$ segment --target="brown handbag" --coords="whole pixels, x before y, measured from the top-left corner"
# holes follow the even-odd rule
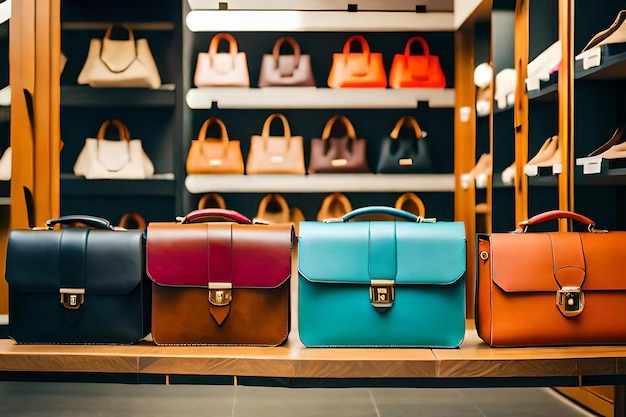
[[[259,87],[278,86],[315,86],[315,82],[311,66],[311,59],[310,55],[301,54],[301,50],[299,45],[294,38],[286,36],[287,37],[281,37],[275,42],[272,54],[263,55],[258,85]],[[280,48],[285,42],[292,46],[293,51],[293,55],[280,55]]]
[[[546,346],[626,344],[626,272],[620,266],[626,257],[626,232],[596,230],[594,221],[575,213],[556,210],[540,214],[520,223],[519,229],[512,233],[479,234],[477,238],[477,272],[475,318],[477,333],[484,341],[493,346]],[[585,224],[588,232],[526,232],[528,227],[559,218],[568,218]]]
[[[126,229],[134,229],[145,230],[146,227],[146,223],[144,219],[139,213],[135,212],[126,212],[121,218],[119,222],[119,227]]]
[[[282,195],[274,193],[265,195],[259,204],[256,216],[253,220],[256,221],[271,224],[290,223],[290,211],[288,203]],[[272,209],[277,208],[278,210]]]
[[[216,193],[209,193],[202,196],[198,203],[198,209],[213,208],[217,208],[226,209],[225,199],[220,195]]]
[[[325,197],[317,214],[317,220],[322,221],[326,219],[340,219],[346,214],[352,211],[352,206],[348,198],[344,194],[337,192],[329,194]]]
[[[354,127],[347,117],[341,115],[335,115],[329,119],[324,128],[321,139],[313,139],[311,142],[311,152],[308,173],[354,173],[369,172],[369,166],[367,160],[365,139],[357,139]],[[345,126],[345,132],[344,136],[336,137],[330,137],[332,128],[338,120]]]
[[[261,135],[253,135],[251,139],[251,145],[246,164],[246,174],[305,174],[305,170],[303,144],[303,136],[292,136],[289,124],[285,116],[279,113],[274,113],[269,116],[264,123]],[[270,126],[272,121],[278,117],[282,122],[284,131],[283,136],[270,136]]]
[[[240,213],[230,210],[206,209],[193,211],[176,223],[170,222],[153,222],[148,225],[146,245],[146,262],[148,275],[153,282],[152,293],[152,334],[157,345],[227,345],[272,346],[279,345],[286,340],[290,329],[290,284],[293,231],[291,224],[278,225],[254,224]]]
[[[394,207],[398,209],[406,211],[420,217],[425,217],[425,206],[423,202],[420,197],[413,193],[408,192],[399,196],[395,202]]]
[[[186,162],[186,169],[188,174],[243,174],[244,170],[244,166],[240,143],[238,140],[229,140],[226,128],[223,122],[218,117],[212,117],[204,121],[199,132],[197,140],[192,140]],[[215,123],[219,125],[221,129],[221,138],[207,138],[206,134],[208,127],[211,123]]]

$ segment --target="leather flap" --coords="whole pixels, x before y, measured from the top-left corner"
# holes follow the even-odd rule
[[[144,274],[143,250],[144,246],[143,233],[139,231],[90,230],[87,239],[84,262],[85,294],[127,294],[140,284]],[[23,292],[59,293],[60,283],[68,278],[61,276],[60,271],[68,270],[67,265],[61,265],[61,238],[66,229],[50,231],[16,230],[10,232],[7,250],[6,279],[12,289]]]
[[[413,80],[427,80],[429,75],[428,73],[429,65],[429,57],[423,56],[412,56],[408,58],[408,67],[410,75]]]
[[[308,222],[300,222],[298,248],[298,272],[308,281],[322,283],[345,283],[370,285],[370,279],[395,279],[396,284],[415,284],[446,285],[451,284],[464,276],[466,268],[466,248],[464,224],[459,222],[419,223],[384,221],[338,223]]]
[[[495,234],[491,235],[490,256],[492,267],[492,278],[495,284],[505,292],[556,292],[559,288],[557,280],[562,281],[560,285],[581,285],[577,282],[563,282],[562,270],[569,267],[583,272],[575,271],[576,280],[583,279],[582,290],[626,290],[626,270],[620,266],[626,256],[626,232],[591,233],[587,232],[579,233],[534,233],[530,232],[523,234]],[[565,261],[563,253],[559,254],[560,249],[566,248],[570,259]],[[555,278],[555,264],[558,271]]]
[[[346,75],[356,76],[357,77],[362,76],[366,76],[370,71],[370,61],[369,54],[357,53],[350,53],[346,58],[346,67],[347,71]]]
[[[102,42],[101,58],[110,70],[117,73],[122,72],[129,67],[134,60],[137,59],[137,50],[135,42],[131,40],[114,40],[105,38]]]
[[[170,286],[199,287],[207,288],[210,279],[209,266],[211,262],[211,270],[215,270],[215,263],[220,263],[221,270],[230,270],[230,278],[233,288],[271,288],[278,287],[289,279],[291,271],[292,225],[246,225],[225,222],[221,223],[197,223],[185,224],[163,223],[150,223],[147,230],[146,257],[148,277],[157,285]],[[210,256],[209,245],[212,236],[223,236],[222,230],[232,228],[230,259]],[[219,244],[214,241],[211,245]]]

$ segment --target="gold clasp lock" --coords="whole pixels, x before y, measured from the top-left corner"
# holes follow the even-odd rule
[[[370,293],[370,298],[371,304],[375,307],[381,307],[386,308],[391,307],[395,298],[394,280],[371,280]]]
[[[571,317],[579,315],[583,311],[584,305],[584,294],[581,288],[574,286],[566,286],[557,291],[556,298],[556,303],[558,308],[565,317]]]
[[[209,302],[216,306],[224,306],[229,304],[232,300],[232,284],[228,283],[215,283],[211,282],[213,283],[209,283]]]
[[[74,310],[79,309],[84,302],[85,289],[74,289],[62,288],[59,290],[61,296],[60,301],[64,308]]]

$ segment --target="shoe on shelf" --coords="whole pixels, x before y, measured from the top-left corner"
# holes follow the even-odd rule
[[[562,166],[561,153],[559,152],[558,141],[558,136],[554,136],[549,139],[549,143],[544,149],[543,145],[542,148],[524,167],[524,173],[528,176],[534,176],[538,175],[538,169],[541,167],[553,167],[552,174],[559,174],[562,170]]]
[[[495,78],[495,91],[494,98],[499,109],[503,109],[514,104],[516,85],[516,69],[507,68],[500,71]]]
[[[614,21],[609,28],[603,30],[594,35],[581,52],[589,50],[593,48],[608,44],[621,43],[626,42],[626,10],[621,10],[617,15]]]
[[[626,142],[622,142],[611,147],[607,150],[600,154],[598,156],[604,159],[619,159],[626,158]]]
[[[492,159],[491,154],[487,153],[483,153],[480,157],[476,164],[469,173],[461,174],[460,181],[463,189],[468,189],[471,182],[476,180],[478,176],[484,176],[485,180],[487,175],[491,175],[492,165]],[[482,178],[478,181],[482,181]]]
[[[562,56],[561,41],[556,41],[533,60],[528,63],[526,83],[528,91],[536,90],[540,89],[540,85],[539,81],[550,81],[550,75],[558,70],[561,64]]]
[[[545,140],[538,152],[528,161],[527,165],[533,165],[539,162],[550,158],[555,151],[559,141],[555,140],[558,136],[553,136]]]
[[[491,65],[488,63],[481,63],[474,69],[474,82],[477,88],[478,88],[476,96],[476,111],[478,116],[484,116],[490,113],[491,105],[491,94],[490,87],[492,82],[493,72]]]
[[[516,170],[515,162],[514,162],[509,166],[501,173],[501,177],[503,184],[513,184],[514,182]]]
[[[625,142],[626,138],[626,124],[622,124],[616,129],[610,139],[605,143],[587,155],[589,157],[597,156],[601,154],[609,149],[615,145]]]
[[[484,203],[480,203],[475,206],[475,213],[478,214],[486,214],[489,212],[489,208],[487,204],[487,203],[482,202]]]

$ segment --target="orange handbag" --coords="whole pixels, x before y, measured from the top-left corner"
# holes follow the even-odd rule
[[[243,156],[241,150],[240,142],[237,140],[229,140],[226,128],[223,122],[218,117],[211,117],[204,122],[200,129],[197,140],[192,140],[186,161],[186,169],[188,174],[244,174],[244,169]],[[221,138],[207,138],[206,135],[208,127],[211,123],[215,123],[219,125],[221,129]]]
[[[626,280],[626,273],[621,263],[626,257],[626,232],[597,230],[593,221],[576,213],[555,210],[540,214],[520,223],[519,229],[512,233],[479,234],[477,238],[477,270],[475,323],[478,335],[491,346],[552,346],[618,344],[626,344]],[[526,232],[528,227],[559,218],[573,219],[586,225],[588,232]]]
[[[425,39],[419,36],[413,36],[406,43],[404,54],[396,54],[393,60],[389,77],[389,84],[391,88],[444,88],[446,85],[446,79],[439,60],[439,56],[430,55],[429,46]],[[422,45],[423,55],[411,55],[410,50],[411,46],[414,42],[418,42]]]
[[[368,44],[365,38],[361,35],[353,35],[345,42],[342,53],[334,53],[331,68],[328,79],[328,86],[331,88],[351,88],[355,87],[368,88],[386,88],[387,84],[386,72],[383,63],[383,58],[381,53],[371,52]],[[362,52],[358,53],[349,51],[353,42],[359,42],[361,46]]]

